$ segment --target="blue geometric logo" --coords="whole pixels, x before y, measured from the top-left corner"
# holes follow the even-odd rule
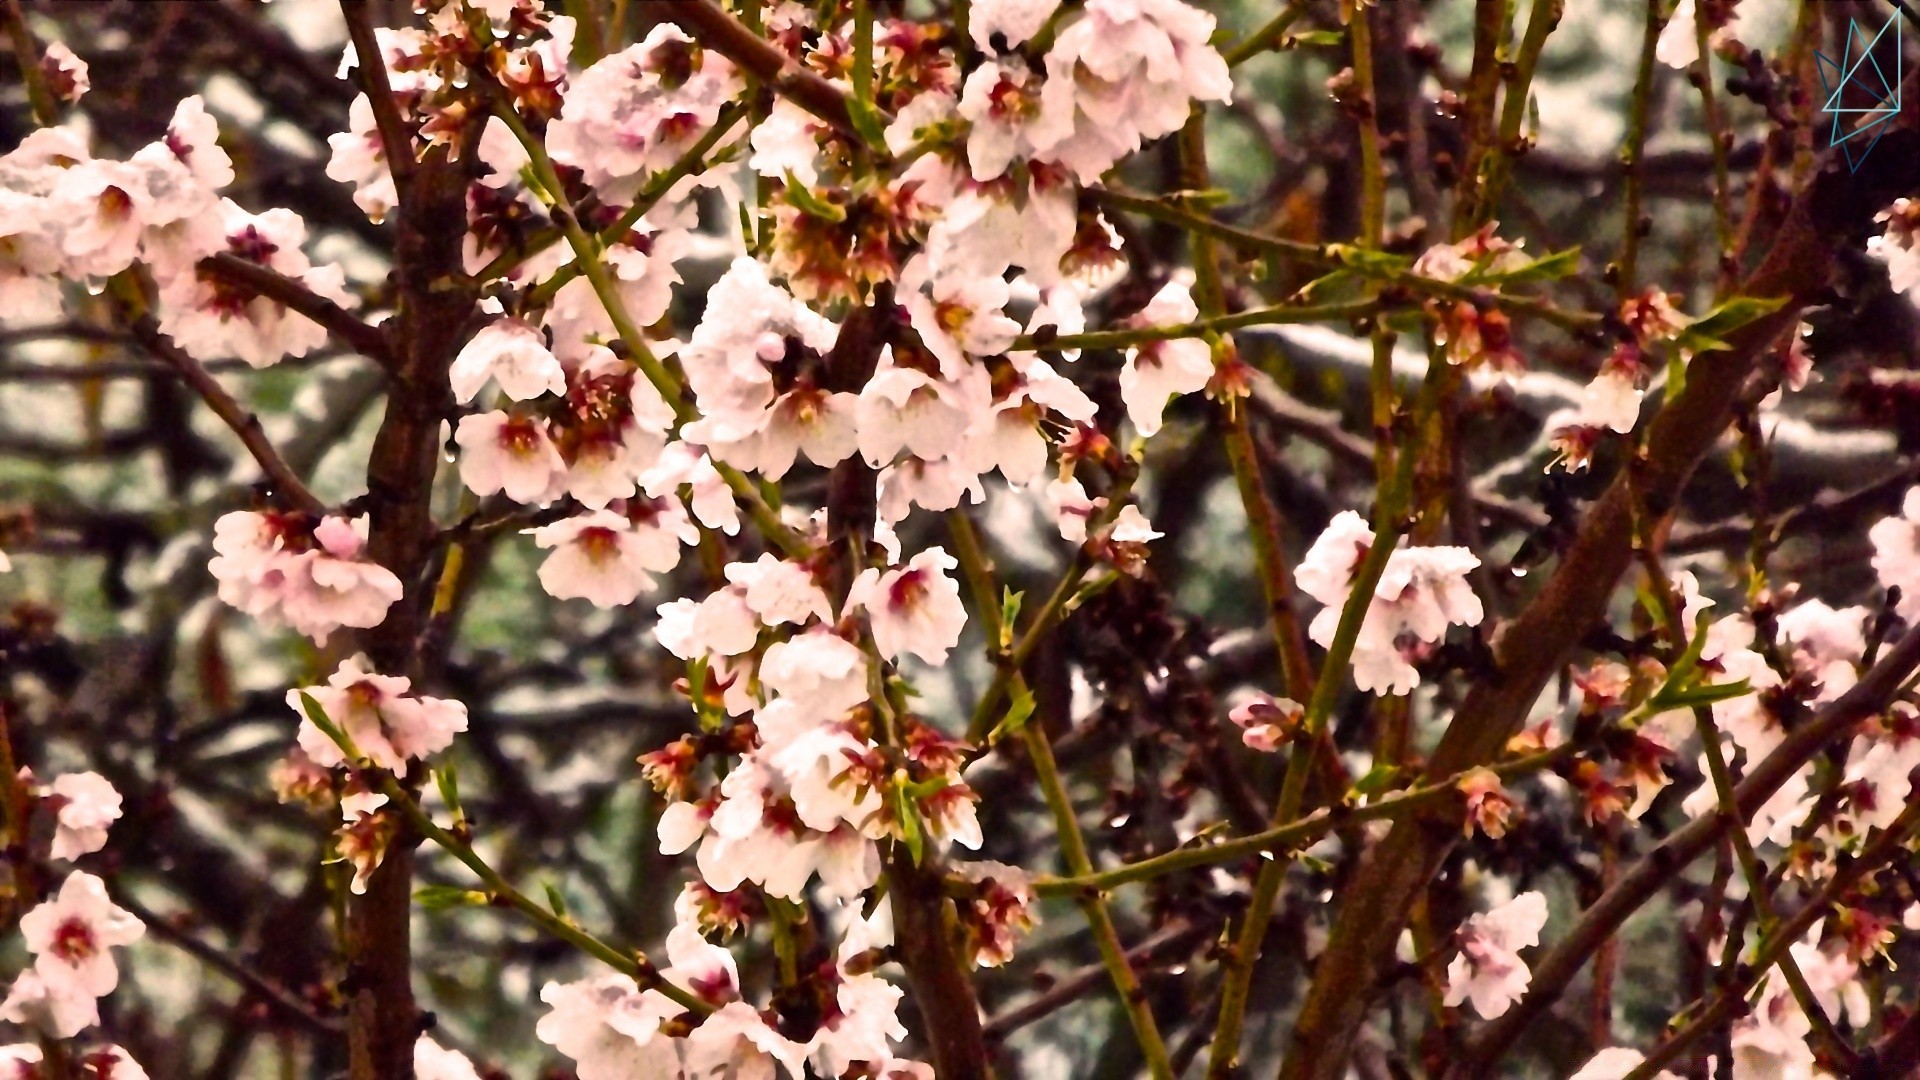
[[[1846,49],[1839,62],[1817,51],[1815,55],[1826,100],[1821,111],[1832,116],[1829,146],[1841,147],[1852,171],[1856,172],[1887,129],[1885,125],[1902,111],[1900,92],[1903,75],[1903,54],[1899,18],[1891,19],[1871,38],[1850,18]],[[1892,50],[1895,70],[1890,80],[1874,53],[1891,28],[1894,38]]]

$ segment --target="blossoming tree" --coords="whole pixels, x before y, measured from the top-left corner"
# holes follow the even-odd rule
[[[1861,37],[1868,2],[1190,3],[1185,0],[301,0],[107,5],[6,0],[11,82],[0,186],[0,696],[1,925],[10,940],[0,1077],[721,1078],[1732,1076],[1903,1076],[1920,1068],[1920,995],[1895,970],[1920,959],[1920,465],[1920,119],[1848,110],[1862,58],[1892,71],[1901,36]],[[1612,81],[1570,99],[1570,62]]]

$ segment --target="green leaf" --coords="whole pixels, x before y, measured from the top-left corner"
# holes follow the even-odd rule
[[[350,739],[331,721],[323,707],[306,690],[299,690],[299,697],[308,720],[331,739],[350,759],[358,760],[361,755]]]
[[[1725,338],[1739,329],[1780,309],[1788,298],[1759,298],[1742,296],[1732,298],[1710,310],[1681,329],[1676,336],[1676,344],[1692,354],[1729,348]]]
[[[1354,794],[1372,796],[1387,790],[1401,771],[1398,767],[1387,763],[1378,763],[1370,771],[1353,783],[1352,790]]]
[[[1682,689],[1663,687],[1649,702],[1650,710],[1665,711],[1673,709],[1689,709],[1711,705],[1718,702],[1735,699],[1752,693],[1753,689],[1746,678],[1733,683],[1698,684]]]
[[[1468,284],[1524,284],[1558,280],[1569,276],[1578,270],[1580,251],[1579,247],[1572,247],[1540,257],[1514,269],[1497,272],[1487,272],[1477,268],[1462,276],[1461,281]]]
[[[481,906],[490,902],[486,892],[448,885],[427,885],[414,891],[414,901],[424,909],[435,910],[466,906]]]
[[[808,185],[801,183],[789,169],[785,174],[785,194],[788,201],[808,216],[835,223],[845,222],[846,217],[845,209],[821,199]]]
[[[452,763],[446,763],[432,770],[436,786],[442,800],[457,820],[464,819],[464,813],[461,806],[458,785],[457,771]]]
[[[916,805],[909,800],[905,791],[896,786],[890,793],[895,805],[895,812],[901,827],[901,840],[905,844],[914,863],[918,866],[923,860],[925,848],[925,838]]]
[[[1330,30],[1311,30],[1288,34],[1282,38],[1280,45],[1283,49],[1297,48],[1303,46],[1327,47],[1342,45],[1346,40],[1346,33]]]
[[[1666,365],[1666,376],[1664,392],[1664,400],[1670,403],[1683,392],[1686,384],[1687,367],[1681,349],[1670,350]]]
[[[1339,264],[1368,275],[1393,274],[1406,270],[1411,264],[1411,260],[1406,257],[1347,244],[1331,244],[1326,247],[1327,255]]]
[[[1015,625],[1023,603],[1024,593],[1014,591],[1009,587],[1003,587],[1003,597],[1000,621],[1001,648],[1008,648],[1012,644]]]
[[[542,882],[548,906],[555,914],[564,920],[569,918],[566,903],[557,886],[551,882]]]
[[[857,97],[848,98],[849,119],[862,140],[870,146],[884,149],[886,144],[884,127],[871,107],[863,100]]]
[[[992,744],[1004,737],[1016,734],[1023,728],[1035,710],[1036,704],[1031,692],[1022,685],[1010,698],[1009,708],[1005,717],[989,734],[988,743]]]

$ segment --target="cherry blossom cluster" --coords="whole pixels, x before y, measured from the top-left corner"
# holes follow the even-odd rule
[[[580,1080],[621,1080],[634,1076],[774,1075],[775,1065],[797,1079],[813,1066],[822,1075],[840,1076],[857,1063],[871,1076],[908,1080],[931,1080],[933,1073],[926,1065],[893,1057],[889,1046],[907,1035],[895,1012],[904,992],[870,970],[893,937],[885,906],[869,919],[852,910],[835,955],[810,974],[805,1000],[785,999],[764,1010],[743,1001],[733,954],[703,937],[700,892],[691,884],[676,904],[676,925],[665,941],[669,963],[656,977],[688,993],[704,1007],[698,1017],[656,988],[643,990],[629,977],[616,974],[545,985],[540,996],[550,1010],[538,1023],[537,1036],[574,1060]]]
[[[0,1019],[52,1040],[69,1041],[100,1022],[99,1000],[113,992],[120,980],[113,950],[140,940],[146,929],[137,918],[113,902],[101,877],[73,868],[55,893],[21,916],[18,929],[33,963],[15,979],[0,1007]],[[38,791],[31,812],[52,816],[53,828],[49,846],[41,853],[48,862],[67,862],[98,852],[106,845],[110,826],[122,816],[122,798],[110,782],[96,772],[62,774]],[[145,1079],[146,1073],[120,1047],[108,1044],[73,1048],[70,1055],[91,1075]],[[14,1066],[20,1076],[37,1077],[44,1050],[37,1042],[0,1047],[0,1064]]]
[[[270,626],[283,624],[321,644],[340,627],[368,628],[379,625],[391,605],[403,596],[403,585],[393,573],[366,556],[367,519],[275,511],[234,511],[217,520],[209,570],[218,581],[220,600]]]
[[[1449,626],[1477,626],[1483,617],[1483,605],[1466,577],[1480,562],[1466,547],[1406,546],[1392,550],[1378,579],[1353,646],[1352,660],[1355,685],[1363,691],[1403,695],[1419,684],[1419,673],[1412,661],[1442,640]],[[1309,638],[1325,647],[1333,643],[1357,573],[1375,543],[1375,534],[1358,512],[1344,511],[1337,515],[1310,547],[1295,572],[1300,590],[1325,606],[1309,625]]]

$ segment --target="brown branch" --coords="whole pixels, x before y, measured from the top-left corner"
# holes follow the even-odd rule
[[[903,845],[895,844],[886,864],[896,928],[896,949],[922,1017],[921,1033],[928,1041],[931,1058],[942,1080],[987,1080],[993,1073],[974,989],[955,949],[950,929],[954,919],[951,900],[944,893],[943,878],[930,867],[916,864]]]
[[[1699,355],[1690,363],[1686,388],[1649,425],[1644,459],[1617,477],[1589,514],[1539,596],[1497,637],[1494,674],[1475,682],[1427,764],[1429,777],[1449,776],[1493,759],[1591,626],[1603,619],[1616,585],[1631,561],[1637,507],[1643,507],[1650,525],[1668,517],[1696,466],[1729,424],[1734,403],[1752,370],[1829,280],[1832,245],[1848,232],[1842,215],[1870,213],[1867,172],[1853,177],[1831,153],[1795,204],[1763,263],[1742,286],[1743,295],[1784,299],[1782,308],[1730,335],[1729,349]],[[1371,1006],[1376,975],[1388,966],[1406,917],[1460,836],[1457,822],[1423,814],[1399,823],[1366,857],[1343,893],[1340,911],[1291,1038],[1291,1051],[1280,1075],[1287,1080],[1327,1080],[1343,1074],[1349,1049]],[[1889,159],[1910,159],[1915,147],[1904,138],[1901,145],[1885,145]]]
[[[1043,992],[991,1019],[985,1026],[985,1036],[991,1040],[1004,1040],[1014,1032],[1047,1016],[1104,985],[1109,978],[1103,965],[1093,964],[1060,978]],[[1145,966],[1161,955],[1175,954],[1196,944],[1210,934],[1208,926],[1179,921],[1146,938],[1125,953],[1129,965]]]
[[[365,322],[333,301],[315,293],[297,280],[230,253],[219,253],[202,260],[197,267],[202,273],[244,288],[273,301],[305,317],[326,329],[349,348],[384,364],[391,361],[391,351],[381,330]]]
[[[156,322],[148,315],[133,321],[131,328],[134,337],[153,355],[175,371],[236,434],[279,494],[301,509],[315,513],[324,513],[326,508],[285,461],[265,435],[257,416],[240,405],[199,361],[175,345],[159,331]]]
[[[678,24],[699,42],[731,60],[779,94],[817,116],[857,142],[863,141],[852,121],[847,96],[827,80],[794,62],[790,57],[709,0],[656,0],[648,7]],[[874,106],[881,125],[892,120],[886,112]]]
[[[152,911],[132,898],[120,887],[110,889],[113,900],[141,921],[158,939],[169,942],[237,983],[253,998],[273,1007],[294,1023],[319,1038],[330,1041],[338,1039],[343,1029],[339,1021],[317,1014],[296,996],[208,944],[176,927],[171,920]]]
[[[1728,816],[1713,814],[1694,819],[1640,859],[1583,913],[1577,925],[1535,964],[1528,994],[1505,1015],[1482,1028],[1471,1040],[1461,1061],[1446,1075],[1455,1080],[1481,1075],[1564,991],[1592,954],[1640,907],[1693,860],[1715,846],[1728,827]],[[1920,628],[1911,629],[1853,688],[1818,712],[1813,719],[1794,729],[1774,752],[1759,762],[1733,790],[1740,814],[1749,816],[1833,739],[1885,707],[1920,662]]]
[[[341,9],[355,52],[358,81],[371,106],[389,170],[398,188],[404,188],[417,163],[412,150],[412,133],[400,113],[371,19],[371,8],[367,0],[341,0]]]
[[[1261,417],[1283,430],[1302,437],[1325,450],[1333,457],[1361,470],[1371,471],[1373,467],[1373,443],[1347,431],[1341,426],[1337,412],[1313,408],[1284,391],[1265,372],[1249,373],[1250,401]],[[1473,504],[1481,514],[1510,528],[1537,531],[1547,528],[1550,522],[1545,514],[1528,506],[1482,491],[1474,491],[1471,496]]]
[[[1790,949],[1829,913],[1831,906],[1863,877],[1890,861],[1905,854],[1904,843],[1920,807],[1912,804],[1857,857],[1844,860],[1835,874],[1796,914],[1761,939],[1752,964],[1742,964],[1731,984],[1723,985],[1711,1002],[1680,1030],[1669,1036],[1626,1075],[1631,1080],[1648,1080],[1707,1032],[1733,1020],[1752,1007],[1746,995],[1770,969],[1790,956]],[[1855,1077],[1899,1076],[1903,1073],[1867,1071],[1845,1064],[1835,1066],[1838,1074]]]

